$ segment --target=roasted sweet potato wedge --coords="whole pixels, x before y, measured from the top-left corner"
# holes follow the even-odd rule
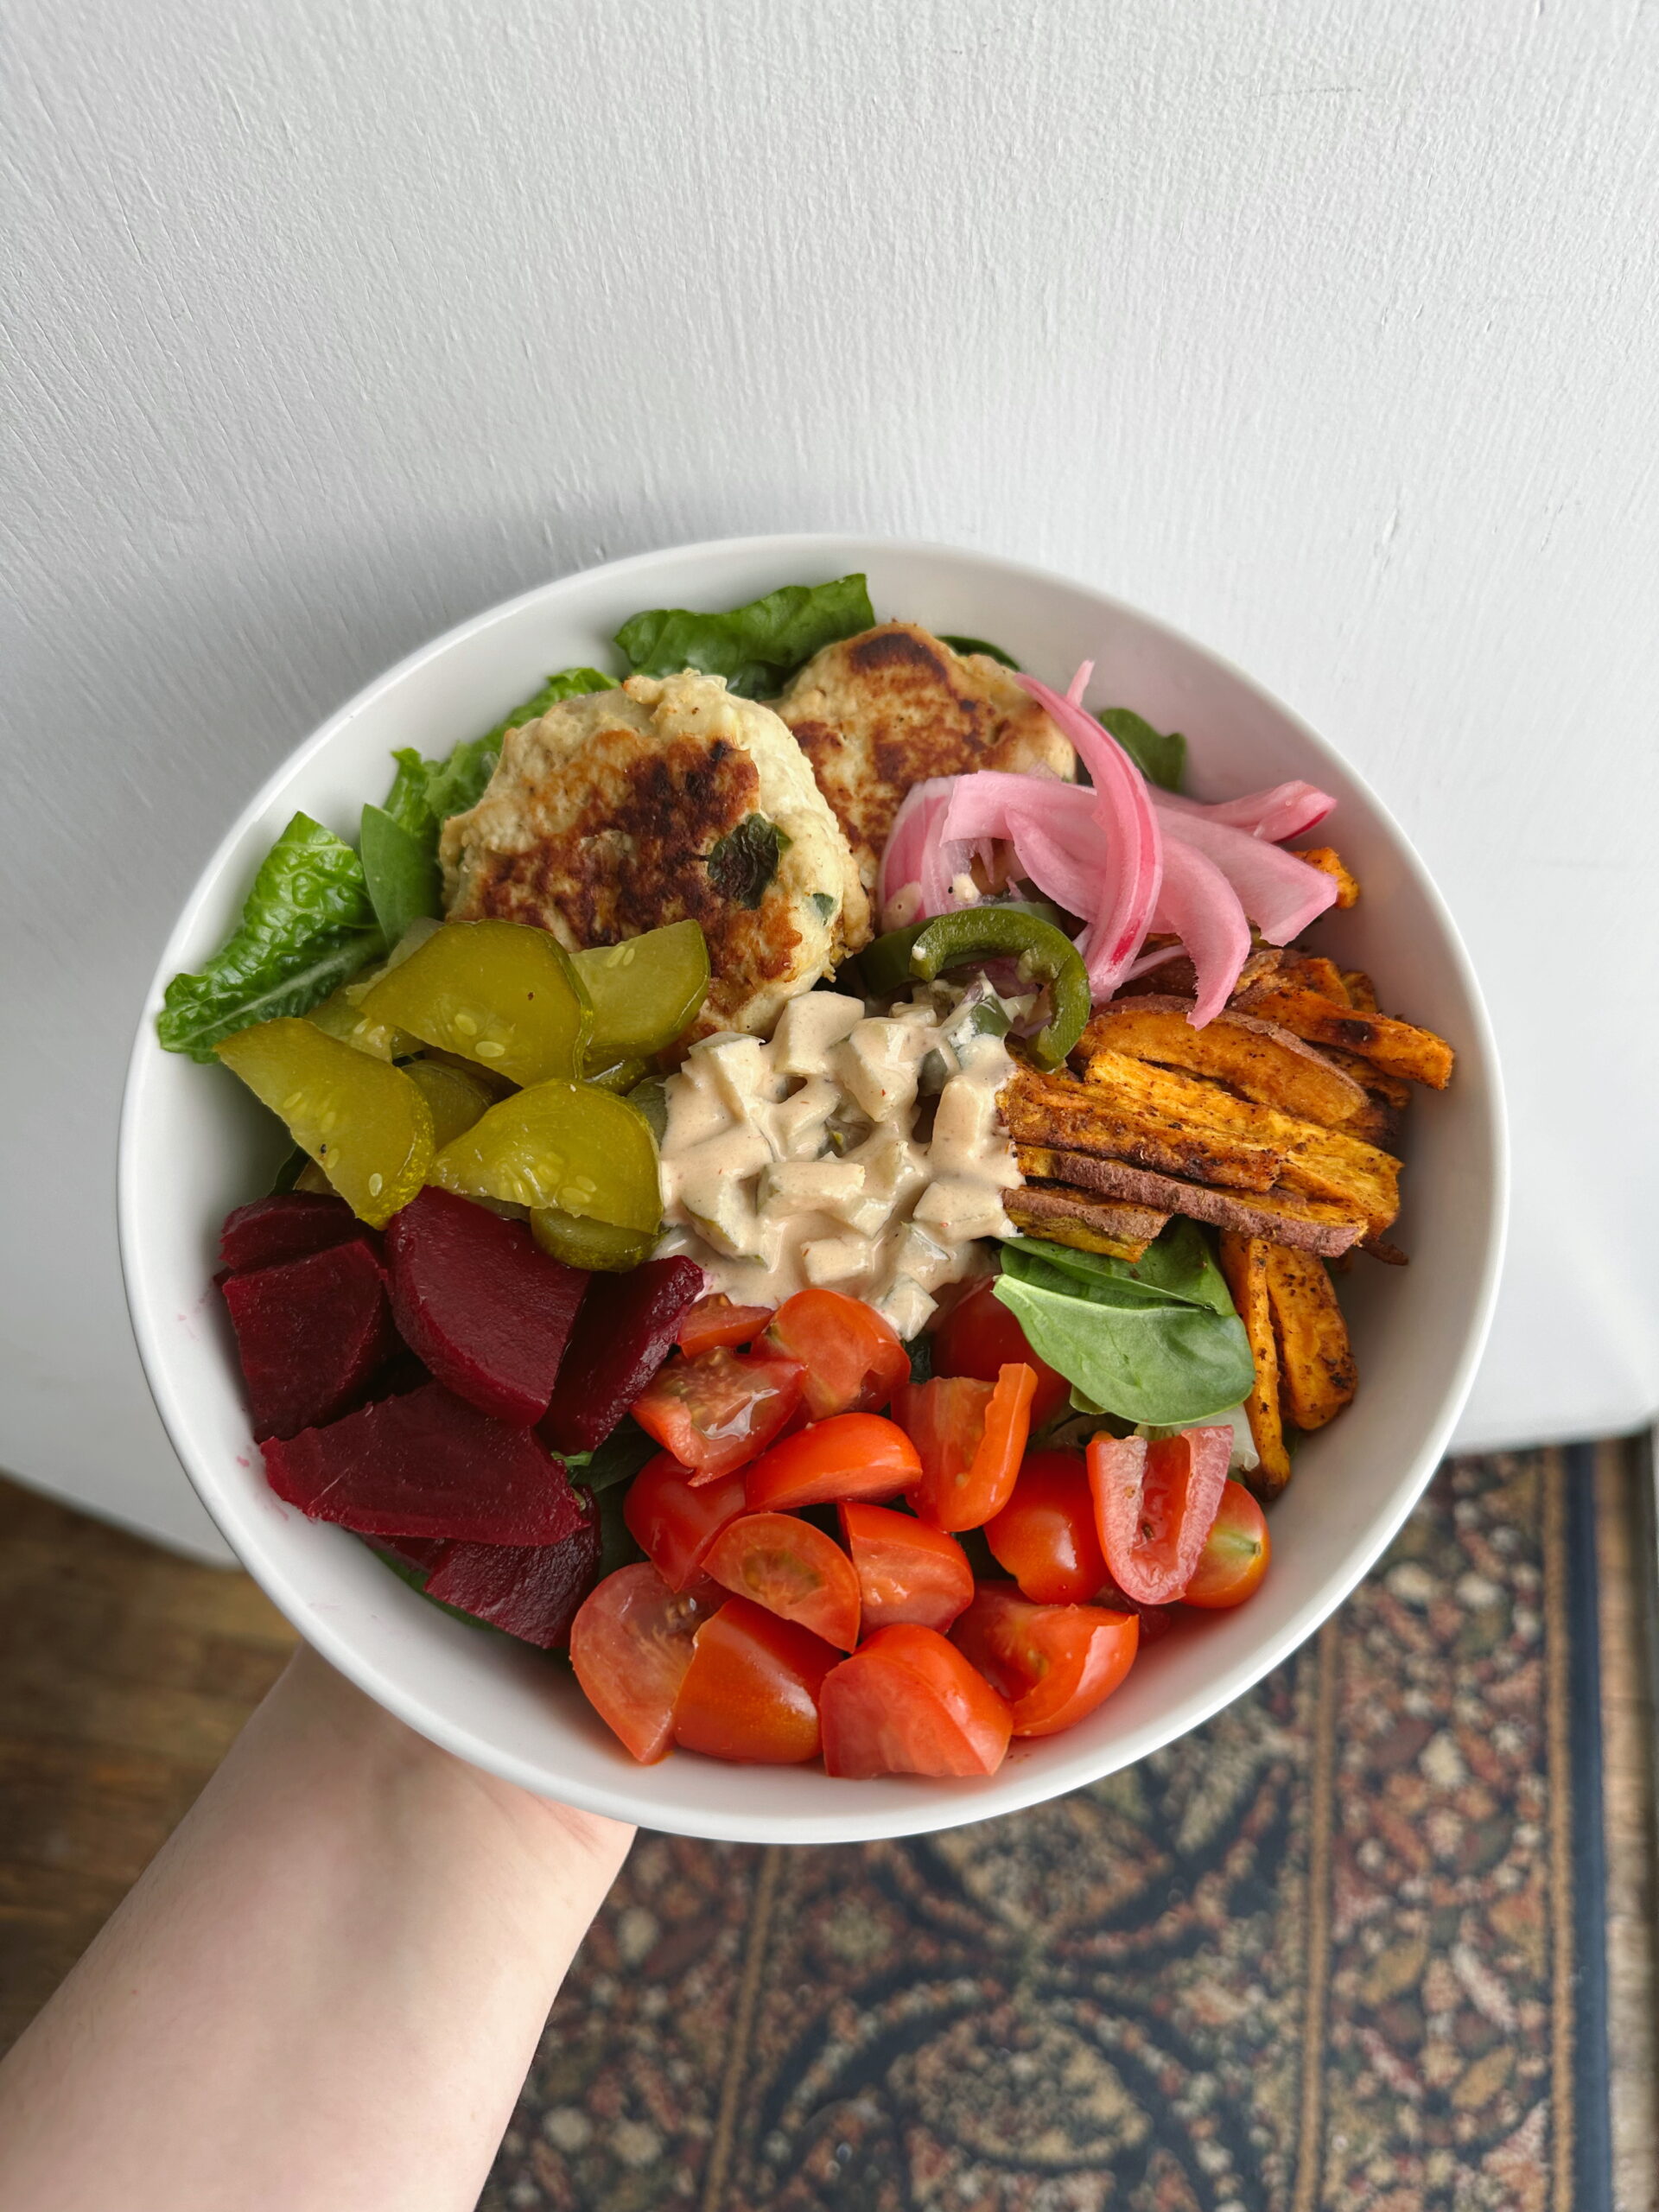
[[[1167,1223],[1168,1214],[1111,1199],[1089,1197],[1058,1185],[1030,1183],[1006,1195],[1005,1210],[1016,1227],[1033,1236],[1132,1262],[1141,1258],[1148,1245]]]
[[[1283,1413],[1297,1428],[1308,1432],[1325,1426],[1353,1399],[1357,1377],[1347,1330],[1326,1267],[1318,1257],[1275,1243],[1267,1247],[1266,1286],[1277,1345],[1280,1397]]]
[[[1344,1008],[1351,1004],[1342,971],[1325,956],[1288,951],[1281,957],[1275,980],[1281,984],[1291,984],[1310,990]],[[1236,992],[1250,988],[1242,979]],[[1266,977],[1251,980],[1265,982]]]
[[[1234,1130],[1185,1109],[1178,1098],[1168,1111],[1153,1085],[1121,1087],[1020,1068],[1001,1095],[999,1103],[1015,1141],[1044,1144],[1119,1158],[1142,1168],[1225,1187],[1259,1192],[1271,1190],[1280,1179],[1287,1149],[1247,1130]]]
[[[1332,1256],[1346,1250],[1366,1233],[1363,1217],[1357,1211],[1281,1189],[1254,1194],[1189,1182],[1133,1166],[1122,1160],[1038,1146],[1015,1144],[1016,1162],[1026,1177],[1155,1210],[1176,1212],[1222,1228],[1288,1243]]]
[[[1245,1096],[1301,1119],[1338,1127],[1362,1110],[1366,1103],[1364,1089],[1311,1046],[1257,1015],[1228,1010],[1198,1030],[1189,1023],[1190,1001],[1144,997],[1121,999],[1096,1015],[1084,1033],[1079,1047],[1086,1060],[1106,1050],[1221,1080]]]
[[[1296,857],[1332,876],[1338,884],[1337,907],[1342,910],[1351,909],[1357,904],[1360,894],[1360,885],[1334,849],[1327,846],[1299,849]]]
[[[1367,972],[1357,969],[1341,971],[1350,1005],[1361,1013],[1374,1014],[1378,1011],[1378,1002],[1373,980]]]
[[[1455,1057],[1451,1045],[1433,1033],[1385,1015],[1341,1009],[1315,992],[1267,978],[1245,988],[1240,999],[1249,1012],[1315,1046],[1332,1046],[1357,1054],[1383,1072],[1443,1090],[1451,1079]]]
[[[1249,1342],[1255,1369],[1255,1384],[1247,1403],[1248,1418],[1260,1465],[1246,1478],[1250,1488],[1264,1501],[1277,1496],[1289,1479],[1291,1465],[1284,1438],[1281,1412],[1279,1357],[1268,1293],[1268,1255],[1274,1247],[1265,1239],[1224,1230],[1218,1241],[1219,1263]]]

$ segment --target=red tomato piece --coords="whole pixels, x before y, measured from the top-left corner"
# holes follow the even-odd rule
[[[803,1371],[798,1363],[777,1354],[739,1354],[718,1346],[693,1358],[676,1357],[664,1366],[631,1408],[633,1418],[690,1471],[694,1484],[713,1481],[753,1459],[783,1429],[800,1402]]]
[[[683,1747],[734,1763],[799,1764],[814,1758],[821,1747],[818,1698],[823,1681],[841,1656],[835,1648],[801,1627],[741,1597],[732,1597],[696,1630],[693,1654],[680,1687],[673,1719],[673,1737]]]
[[[932,1331],[932,1373],[937,1376],[972,1378],[994,1383],[1005,1364],[1023,1363],[1031,1367],[1037,1378],[1031,1414],[1031,1427],[1039,1429],[1069,1402],[1071,1387],[1066,1378],[1035,1355],[1017,1318],[995,1294],[995,1276],[985,1276],[971,1285]]]
[[[1139,1647],[1140,1624],[1136,1614],[1078,1604],[1032,1604],[1011,1585],[986,1582],[979,1584],[974,1602],[952,1629],[952,1641],[1011,1704],[1013,1734],[1036,1738],[1060,1732],[1084,1718],[1115,1691],[1128,1672]]]
[[[1100,1541],[1112,1577],[1125,1594],[1139,1605],[1162,1605],[1180,1599],[1192,1579],[1222,1502],[1233,1444],[1232,1428],[1221,1425],[1191,1428],[1174,1437],[1151,1441],[1097,1435],[1088,1444],[1087,1461]]]
[[[706,1573],[728,1590],[806,1628],[843,1651],[850,1651],[858,1641],[861,1610],[860,1579],[849,1556],[824,1531],[788,1512],[764,1512],[743,1516],[729,1522],[716,1537],[704,1560]]]
[[[895,1402],[895,1414],[917,1446],[924,1471],[912,1497],[918,1515],[953,1533],[982,1526],[1002,1510],[1012,1497],[1027,1443],[1036,1377],[1030,1366],[1015,1363],[1003,1366],[995,1384],[966,1378],[942,1378],[903,1387]]]
[[[1029,1453],[1022,1464],[1011,1501],[985,1526],[984,1534],[995,1558],[1014,1577],[1025,1598],[1046,1605],[1082,1605],[1097,1597],[1108,1581],[1108,1570],[1099,1541],[1085,1460],[1082,1451],[1047,1450]]]
[[[1012,1733],[1008,1704],[962,1654],[935,1630],[912,1624],[880,1628],[824,1679],[820,1699],[825,1768],[833,1776],[860,1780],[890,1772],[962,1777],[994,1773],[1003,1761]]]
[[[921,1473],[921,1464],[912,1441],[893,1421],[873,1414],[848,1412],[811,1425],[777,1442],[747,1472],[747,1500],[751,1510],[781,1510],[846,1499],[888,1500],[913,1486]]]
[[[625,1524],[673,1592],[683,1592],[698,1579],[708,1551],[722,1528],[746,1510],[744,1478],[741,1471],[699,1484],[692,1483],[690,1471],[666,1452],[656,1456],[633,1478],[624,1496],[622,1510]]]
[[[826,1288],[812,1287],[794,1294],[778,1309],[768,1332],[768,1342],[804,1367],[804,1395],[808,1414],[814,1421],[848,1411],[879,1411],[887,1406],[895,1389],[910,1377],[910,1362],[902,1343],[886,1319],[861,1300]]]
[[[1226,1610],[1243,1603],[1259,1586],[1269,1565],[1271,1550],[1268,1525],[1260,1503],[1242,1483],[1230,1479],[1224,1486],[1221,1505],[1183,1597],[1185,1603],[1205,1610]]]
[[[595,1586],[577,1613],[571,1629],[569,1655],[575,1673],[591,1704],[637,1761],[650,1764],[662,1758],[670,1748],[677,1698],[693,1656],[695,1630],[708,1617],[692,1596],[673,1592],[654,1567],[639,1562],[617,1570]]]
[[[681,1322],[677,1341],[680,1349],[691,1357],[716,1348],[740,1348],[752,1343],[765,1329],[772,1318],[773,1309],[764,1306],[736,1304],[723,1293],[707,1294],[690,1307]]]
[[[964,1551],[953,1537],[909,1514],[874,1504],[844,1501],[838,1508],[842,1529],[860,1586],[866,1633],[890,1625],[917,1624],[944,1631],[973,1599],[973,1573]]]

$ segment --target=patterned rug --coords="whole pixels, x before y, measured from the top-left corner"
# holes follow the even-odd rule
[[[482,2200],[483,2211],[632,2212],[683,2203],[720,2212],[1611,2212],[1593,1486],[1588,1452],[1537,1452],[1448,1462],[1381,1568],[1312,1644],[1205,1728],[1132,1770],[1045,1808],[933,1838],[849,1848],[754,1849],[642,1836],[552,2018]]]

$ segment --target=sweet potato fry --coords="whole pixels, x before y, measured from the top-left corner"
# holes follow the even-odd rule
[[[1130,1096],[1109,1086],[1061,1075],[1048,1077],[1020,1068],[1001,1095],[1001,1109],[1015,1142],[1046,1145],[1119,1158],[1142,1168],[1226,1187],[1261,1192],[1273,1189],[1285,1165],[1287,1147],[1182,1113],[1163,1111],[1149,1096]]]
[[[1188,1182],[1134,1166],[1122,1160],[1039,1146],[1015,1144],[1015,1159],[1023,1176],[1160,1211],[1173,1211],[1222,1228],[1294,1244],[1331,1256],[1345,1250],[1365,1234],[1364,1217],[1359,1211],[1282,1189],[1262,1192],[1246,1192]]]
[[[1297,850],[1296,857],[1332,876],[1338,883],[1338,893],[1335,904],[1339,910],[1350,909],[1357,904],[1360,894],[1360,886],[1334,849],[1323,846]]]
[[[1277,1345],[1280,1396],[1283,1412],[1298,1429],[1311,1431],[1325,1426],[1353,1399],[1357,1375],[1345,1325],[1327,1269],[1319,1258],[1277,1243],[1267,1246],[1266,1288]]]
[[[1140,1259],[1170,1217],[1165,1213],[1103,1198],[1089,1198],[1061,1186],[1031,1183],[1007,1194],[1005,1210],[1016,1228],[1037,1237],[1133,1262]]]
[[[1363,1109],[1366,1103],[1363,1088],[1313,1047],[1268,1020],[1229,1009],[1199,1030],[1188,1022],[1191,1001],[1158,997],[1121,999],[1094,1016],[1079,1046],[1086,1061],[1104,1050],[1224,1081],[1243,1096],[1300,1118],[1337,1127]]]
[[[1284,1439],[1280,1405],[1280,1369],[1268,1294],[1268,1255],[1274,1248],[1266,1240],[1224,1230],[1219,1239],[1219,1263],[1249,1342],[1255,1369],[1255,1383],[1247,1403],[1248,1419],[1260,1465],[1247,1478],[1249,1486],[1264,1502],[1278,1495],[1290,1478],[1291,1465]]]
[[[1248,988],[1241,996],[1249,1012],[1315,1046],[1330,1046],[1354,1052],[1386,1074],[1409,1078],[1435,1089],[1445,1089],[1455,1065],[1452,1047],[1433,1033],[1382,1014],[1344,1011],[1314,992],[1270,979]]]
[[[1277,982],[1306,988],[1346,1008],[1351,1003],[1343,972],[1325,956],[1287,951],[1281,958],[1277,973]],[[1249,988],[1241,977],[1239,991]]]
[[[1349,1001],[1355,1009],[1362,1013],[1375,1014],[1379,1010],[1374,982],[1367,972],[1357,969],[1341,971]]]

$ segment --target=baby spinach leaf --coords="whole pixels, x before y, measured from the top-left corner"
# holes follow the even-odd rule
[[[1184,776],[1186,748],[1185,737],[1179,733],[1162,734],[1128,708],[1116,707],[1101,710],[1096,717],[1129,754],[1149,781],[1172,791],[1180,791]]]
[[[412,921],[441,913],[441,879],[433,840],[414,833],[399,823],[389,810],[370,804],[363,808],[359,851],[370,899],[387,945],[396,946]]]
[[[633,616],[616,634],[615,642],[635,673],[665,676],[690,669],[725,677],[731,691],[752,698],[774,696],[791,676],[824,646],[873,626],[874,617],[863,574],[854,574],[815,586],[788,585],[725,614],[678,609],[648,610]]]
[[[704,862],[716,890],[732,903],[752,911],[759,907],[778,872],[783,852],[791,842],[785,833],[763,814],[751,813],[716,843]]]
[[[597,1495],[629,1480],[661,1448],[631,1419],[625,1416],[610,1435],[591,1452],[564,1454],[564,1463],[572,1477]]]
[[[168,986],[156,1027],[163,1047],[210,1064],[214,1045],[242,1028],[283,1016],[303,1014],[385,949],[359,857],[349,846],[304,813],[296,813],[258,870],[237,929],[200,971],[176,976]]]
[[[940,633],[941,641],[960,655],[977,654],[986,656],[1018,673],[1020,664],[1001,647],[982,639],[947,633]]]
[[[1166,1298],[1200,1306],[1226,1315],[1234,1311],[1227,1287],[1200,1225],[1180,1217],[1170,1223],[1138,1262],[1133,1263],[1035,1238],[1005,1239],[1003,1250],[1089,1281],[1107,1281],[1140,1286]],[[1012,1271],[1021,1272],[1018,1260]]]

